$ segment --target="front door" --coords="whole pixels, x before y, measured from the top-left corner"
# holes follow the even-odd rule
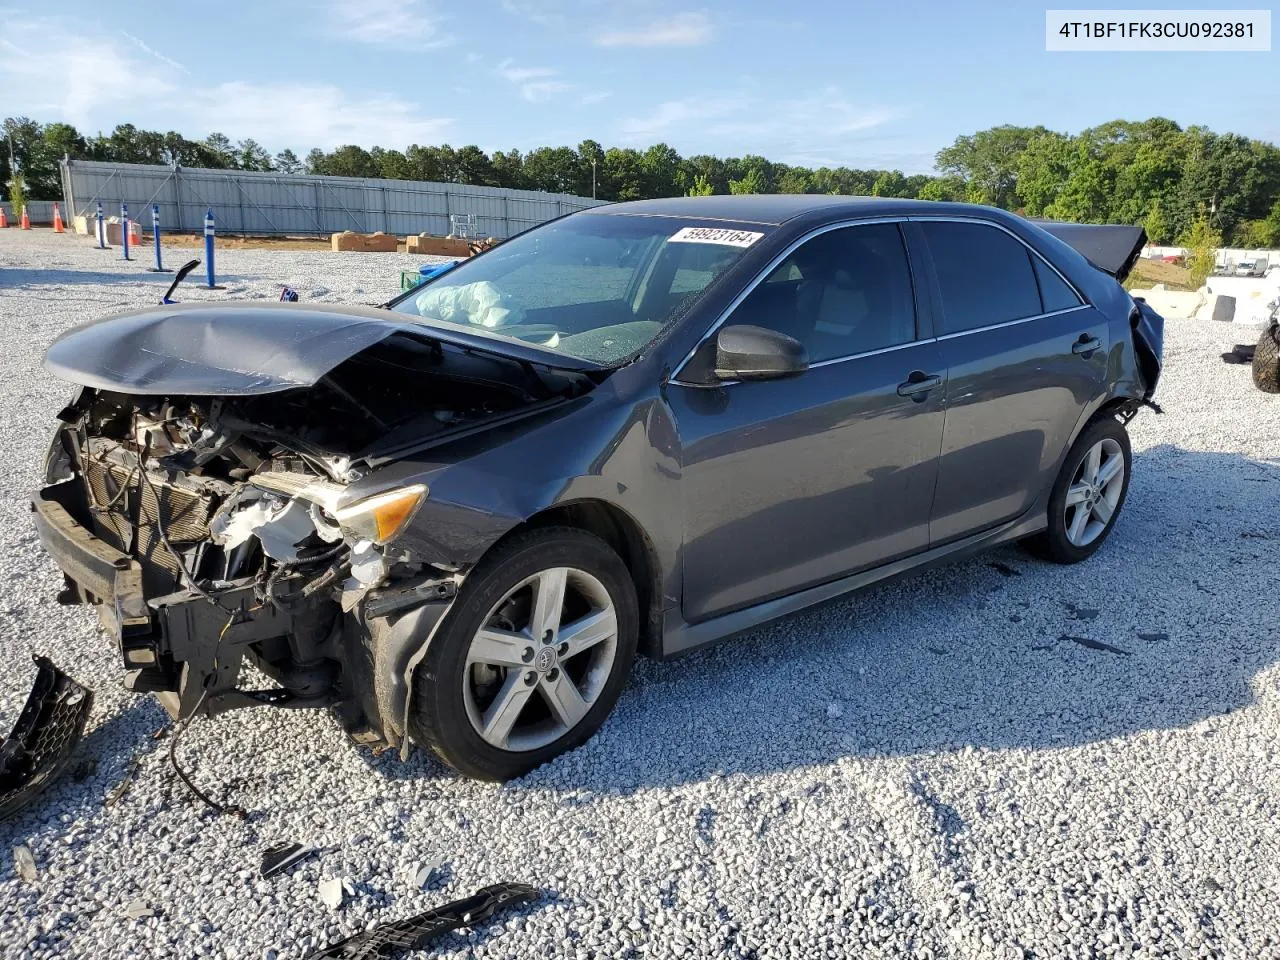
[[[884,223],[835,229],[811,238],[759,283],[725,322],[769,327],[791,335],[806,345],[811,366],[803,375],[788,379],[693,386],[673,380],[667,391],[682,446],[684,617],[692,622],[757,603],[925,549],[942,431],[945,381],[936,343],[919,339],[912,281],[899,226]]]

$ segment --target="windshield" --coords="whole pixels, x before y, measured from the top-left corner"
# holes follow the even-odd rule
[[[666,217],[584,214],[561,219],[513,238],[474,261],[466,261],[394,304],[391,310],[419,318],[424,322],[465,328],[469,332],[514,339],[569,356],[605,364],[615,363],[643,349],[695,298],[763,235],[762,228],[742,229],[720,225],[701,226]]]

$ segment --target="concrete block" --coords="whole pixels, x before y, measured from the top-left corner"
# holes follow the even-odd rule
[[[469,256],[468,240],[464,238],[439,237],[424,233],[406,238],[406,252],[412,254],[457,257],[465,257]]]
[[[1168,319],[1188,319],[1195,316],[1206,300],[1206,296],[1203,290],[1194,292],[1174,291],[1167,290],[1163,284],[1158,284],[1151,289],[1135,289],[1130,292],[1133,296],[1142,298],[1158,313]]]
[[[399,240],[397,236],[379,232],[372,234],[361,234],[350,231],[331,234],[331,247],[333,251],[388,252],[397,252]]]
[[[123,228],[122,221],[115,216],[104,220],[105,243],[112,246],[123,244]],[[129,227],[130,245],[140,244],[142,240],[141,224],[134,220],[129,220]]]

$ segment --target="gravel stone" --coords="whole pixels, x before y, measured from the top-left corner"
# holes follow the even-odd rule
[[[98,762],[81,783],[67,776],[0,830],[0,850],[27,843],[41,867],[36,885],[0,863],[0,959],[148,957],[294,960],[335,940],[508,879],[534,883],[546,892],[540,903],[439,943],[431,954],[455,958],[668,957],[1278,957],[1280,944],[1280,597],[1275,588],[1280,522],[1280,401],[1252,388],[1248,367],[1222,364],[1220,353],[1257,337],[1253,327],[1169,321],[1160,417],[1144,410],[1131,426],[1135,473],[1126,508],[1108,544],[1084,565],[1044,565],[1011,548],[867,591],[669,664],[639,663],[614,714],[588,745],[506,786],[461,780],[419,751],[406,763],[353,748],[327,712],[247,710],[193,723],[182,743],[182,760],[202,787],[253,812],[249,820],[213,816],[177,784],[155,732],[170,725],[155,700],[123,691],[118,657],[87,610],[56,605],[60,576],[38,545],[27,507],[56,413],[73,390],[41,372],[42,350],[69,325],[157,302],[167,281],[79,236],[0,230],[0,582],[0,729],[9,729],[31,686],[33,649],[47,654],[96,694],[81,754]],[[219,279],[241,297],[275,299],[287,283],[312,302],[379,302],[397,293],[399,272],[424,262],[410,255],[230,250],[218,250]],[[326,852],[267,882],[250,870],[269,837],[303,837]],[[404,881],[414,863],[446,849],[450,860],[426,891]],[[326,877],[360,878],[337,913],[316,896]],[[191,282],[178,290],[182,301],[228,300]],[[111,807],[103,801],[137,760],[136,778]],[[138,898],[157,915],[131,921],[121,906]],[[1127,657],[1058,638],[1065,634],[1127,651]]]

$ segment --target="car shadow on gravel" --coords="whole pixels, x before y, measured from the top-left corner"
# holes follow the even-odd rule
[[[1254,676],[1280,661],[1278,604],[1257,601],[1275,595],[1274,561],[1280,546],[1280,467],[1233,454],[1205,453],[1167,445],[1134,454],[1134,486],[1111,540],[1087,563],[1066,567],[1043,563],[1012,547],[866,591],[672,663],[639,662],[614,714],[596,739],[510,785],[518,790],[573,787],[609,794],[698,782],[717,775],[755,775],[853,757],[929,755],[965,749],[1052,749],[1152,731],[1184,728],[1252,704]],[[1192,735],[1213,737],[1211,722]]]

